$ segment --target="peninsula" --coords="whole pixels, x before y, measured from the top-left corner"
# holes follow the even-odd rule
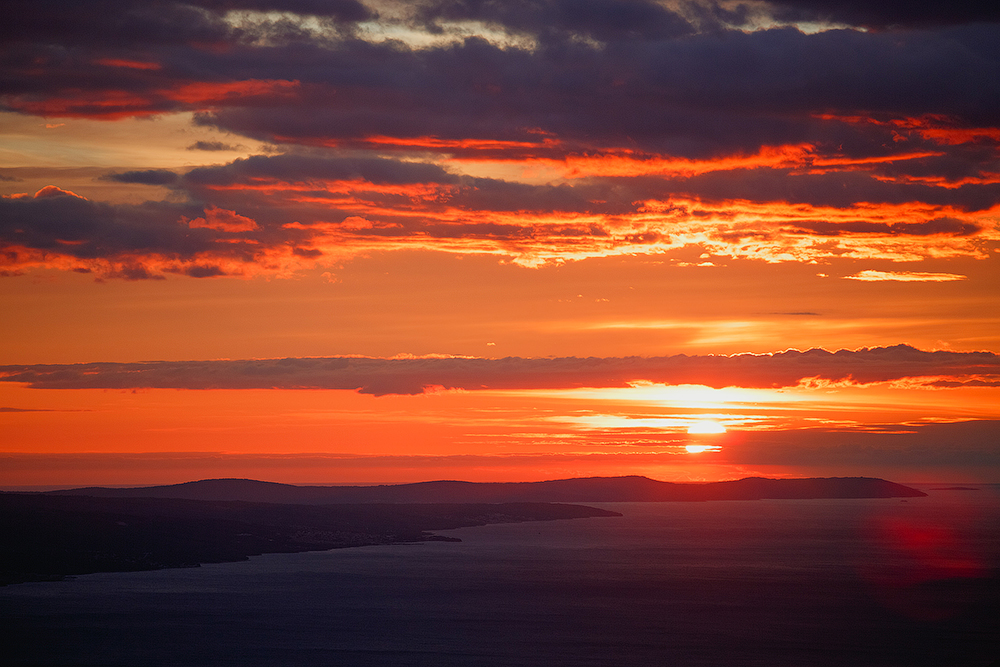
[[[616,512],[585,506],[546,503],[452,504],[359,504],[311,505],[144,497],[128,498],[65,495],[0,493],[0,585],[29,581],[58,580],[66,576],[101,572],[134,571],[197,566],[204,563],[233,562],[266,553],[289,553],[408,542],[461,540],[435,535],[431,531],[499,523],[622,516]]]

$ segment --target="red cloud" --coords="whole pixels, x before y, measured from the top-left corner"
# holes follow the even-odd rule
[[[202,110],[229,104],[294,103],[299,81],[249,79],[223,82],[177,81],[173,87],[149,88],[144,84],[135,91],[115,88],[99,90],[78,90],[64,91],[58,95],[40,97],[32,94],[12,96],[7,101],[7,106],[16,111],[47,117],[91,118],[109,120],[156,115],[168,112]]]
[[[205,210],[205,217],[196,218],[188,221],[189,228],[204,228],[227,232],[244,232],[258,229],[257,223],[253,220],[229,210],[221,209],[213,206]]]
[[[123,68],[143,70],[159,70],[163,68],[161,64],[154,62],[140,61],[116,58],[103,58],[94,61],[96,64],[108,67]]]

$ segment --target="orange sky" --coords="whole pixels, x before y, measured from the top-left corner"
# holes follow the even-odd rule
[[[175,25],[164,10],[123,9],[122,26],[142,17],[143,38],[76,13],[60,24],[35,19],[28,5],[9,36],[8,91],[0,99],[0,409],[0,486],[164,483],[227,475],[312,483],[375,483],[432,479],[523,480],[600,474],[643,474],[671,480],[725,479],[748,475],[877,475],[903,481],[1000,479],[1000,133],[996,92],[976,84],[995,73],[994,26],[868,15],[863,22],[843,8],[793,23],[780,1],[757,3],[738,16],[640,0],[644,17],[535,15],[536,7],[488,16],[431,2],[420,15],[404,2],[346,2],[320,17],[275,0],[282,13],[224,11],[211,2]],[[266,379],[284,367],[245,361],[273,359],[308,370],[308,384]],[[687,435],[698,418],[725,425],[723,436]],[[715,443],[703,454],[684,449],[693,437]],[[116,365],[164,361],[154,372]],[[49,364],[98,364],[61,369],[61,389]],[[781,352],[846,351],[826,358]]]

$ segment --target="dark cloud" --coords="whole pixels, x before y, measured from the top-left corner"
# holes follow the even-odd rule
[[[133,206],[94,202],[51,186],[40,191],[34,197],[0,198],[0,237],[6,244],[42,250],[57,250],[78,257],[99,257],[121,253],[169,250],[178,254],[191,254],[207,247],[207,239],[196,230],[188,230],[175,224],[183,212],[191,210],[165,204]]]
[[[184,4],[188,4],[219,12],[234,10],[246,10],[288,12],[305,15],[334,17],[347,21],[362,21],[373,17],[372,13],[363,3],[356,0],[185,0]]]
[[[621,387],[638,380],[670,384],[699,384],[714,387],[790,387],[807,380],[836,382],[869,383],[930,376],[962,377],[1000,374],[1000,355],[988,352],[961,353],[944,351],[928,352],[900,344],[893,347],[830,352],[818,349],[761,355],[600,358],[495,359],[459,358],[386,359],[345,357],[226,361],[159,362],[13,366],[0,366],[0,381],[27,383],[37,389],[118,388],[255,389],[261,388],[354,390],[371,395],[418,394],[433,386],[464,390],[596,387]]]
[[[375,221],[398,225],[375,233],[400,235],[417,229],[434,237],[446,238],[486,236],[531,235],[531,230],[518,224],[478,223],[474,221],[443,225],[409,215],[394,216],[386,211],[424,210],[429,214],[446,207],[473,211],[516,212],[522,211],[621,214],[634,212],[637,193],[627,188],[596,183],[573,185],[533,185],[493,179],[457,176],[434,164],[383,158],[346,157],[330,152],[315,152],[308,154],[257,155],[238,159],[228,164],[194,169],[182,176],[176,187],[201,201],[210,201],[254,211],[261,220],[273,219],[275,225],[293,219],[302,222],[337,221],[356,213],[349,208],[337,209],[332,205],[335,200],[343,204],[344,196],[324,189],[329,186],[339,191],[338,182],[350,182],[352,194],[363,207],[376,203],[379,213],[369,215]],[[319,203],[309,208],[286,209],[305,194]],[[391,186],[429,186],[434,191],[395,191]],[[568,223],[562,229],[568,234],[582,227]],[[267,194],[257,194],[254,189],[266,185]],[[604,233],[584,225],[585,233]],[[245,189],[218,191],[243,185]],[[331,199],[331,205],[322,204],[323,199]],[[314,188],[303,192],[302,185]]]
[[[972,379],[959,381],[951,380],[940,380],[928,383],[928,386],[943,388],[972,387],[1000,387],[1000,379],[987,380],[983,379]]]
[[[902,182],[926,180],[933,183],[958,184],[962,182],[988,182],[1000,174],[1000,158],[997,141],[986,138],[978,142],[949,148],[947,154],[936,155],[927,157],[873,165],[870,171],[873,175],[898,182]]]
[[[636,228],[613,242],[660,243],[684,224],[716,224],[713,239],[757,238],[763,243],[777,233],[818,236],[975,237],[985,228],[973,215],[1000,204],[1000,44],[996,25],[983,23],[997,12],[923,4],[787,1],[725,9],[712,1],[681,3],[674,9],[653,0],[441,0],[381,7],[411,27],[442,33],[454,22],[476,21],[535,40],[529,49],[473,36],[415,49],[398,40],[366,41],[350,26],[376,16],[355,0],[15,1],[0,31],[0,102],[6,109],[43,116],[116,118],[182,111],[194,112],[196,124],[285,147],[276,155],[257,155],[181,174],[155,169],[108,174],[114,182],[169,186],[175,191],[170,202],[111,207],[83,200],[4,199],[0,245],[78,258],[115,258],[120,276],[160,275],[137,255],[153,253],[185,262],[173,270],[190,275],[228,275],[235,271],[210,252],[253,258],[245,245],[219,251],[219,235],[245,229],[263,252],[280,248],[300,258],[323,257],[317,224],[341,225],[334,243],[349,235],[371,238],[488,239],[504,249],[559,240],[565,246],[611,236],[649,201],[668,202],[664,225]],[[796,216],[793,224],[776,216],[738,230],[722,228],[732,212],[717,204],[733,200],[843,208],[920,203],[926,213],[912,218]],[[590,161],[567,181],[536,185],[460,175],[463,159],[521,161],[571,173],[573,161]],[[737,30],[761,12],[881,27],[907,25],[906,30],[828,30],[809,35],[794,28]],[[650,164],[665,157],[663,169],[602,173],[602,157]],[[284,18],[225,20],[231,9],[288,12]],[[204,217],[214,206],[253,222],[213,221]],[[240,148],[220,141],[198,141],[190,150],[215,151]],[[318,16],[319,33],[294,20],[294,14]],[[723,158],[740,164],[685,168],[684,160],[705,163]],[[514,219],[511,213],[549,215],[543,225]],[[768,151],[790,154],[788,164],[766,162]]]
[[[169,185],[174,183],[179,179],[176,173],[168,170],[158,169],[147,170],[129,171],[121,173],[112,173],[102,176],[101,180],[132,184],[153,185]]]
[[[960,466],[992,470],[1000,467],[1000,448],[995,447],[1000,438],[1000,420],[971,420],[957,423],[904,425],[886,424],[883,429],[866,432],[856,429],[841,430],[820,428],[803,430],[731,433],[723,455],[731,463],[750,465],[831,466],[875,470],[880,467],[912,469]]]
[[[228,144],[218,141],[197,141],[186,148],[188,150],[211,151],[234,151],[244,149],[242,145],[234,145]]]
[[[458,179],[435,164],[404,162],[399,160],[373,157],[352,158],[332,154],[318,155],[281,154],[272,156],[256,155],[245,158],[239,158],[223,166],[203,167],[194,169],[186,173],[183,178],[185,184],[193,187],[247,185],[265,180],[292,183],[350,180],[359,179],[375,184],[444,183],[455,183]]]
[[[547,2],[534,0],[443,0],[421,5],[417,15],[424,26],[433,28],[443,21],[479,21],[512,31],[532,34],[546,40],[565,39],[567,35],[584,35],[602,42],[643,39],[659,39],[682,36],[694,32],[693,26],[681,15],[649,0],[551,0]]]
[[[186,275],[197,278],[217,277],[226,275],[225,271],[218,266],[195,265],[186,268],[182,271]]]
[[[831,22],[878,29],[898,27],[923,27],[949,25],[974,22],[1000,22],[1000,7],[995,2],[977,0],[951,3],[926,0],[882,0],[875,2],[864,0],[769,0],[775,18],[787,21],[804,21]]]
[[[925,222],[913,223],[882,223],[862,221],[839,223],[824,221],[802,221],[789,226],[793,232],[807,233],[822,236],[836,236],[852,234],[874,235],[945,236],[971,236],[982,230],[981,226],[958,220],[947,218],[940,218]]]
[[[866,172],[795,174],[789,169],[724,170],[687,178],[659,176],[592,178],[568,185],[527,184],[494,179],[457,176],[433,164],[385,158],[346,158],[331,152],[309,154],[255,155],[224,165],[194,169],[182,177],[177,186],[197,197],[246,206],[255,199],[253,191],[241,190],[229,195],[204,190],[211,187],[252,186],[263,183],[295,185],[312,184],[317,188],[308,194],[318,200],[333,197],[321,187],[325,181],[357,180],[353,193],[367,201],[378,201],[381,209],[412,207],[409,195],[391,195],[366,192],[365,182],[377,185],[425,184],[440,187],[436,195],[420,204],[430,213],[438,204],[473,211],[515,212],[519,211],[617,215],[633,214],[643,200],[688,197],[714,201],[738,199],[749,201],[779,201],[823,207],[848,207],[861,203],[897,204],[916,201],[974,211],[989,209],[1000,200],[1000,184],[970,185],[948,188],[922,183],[888,182]],[[938,234],[960,236],[976,234],[981,227],[968,221],[941,217],[915,222],[839,224],[820,220],[797,223],[798,231],[812,230],[821,235],[844,233],[921,236]],[[318,207],[311,212],[295,211],[298,220],[330,219],[329,215],[317,217],[318,212],[330,213],[329,207]],[[283,207],[279,187],[272,191],[271,200],[256,199],[262,208]],[[294,198],[302,194],[298,187],[291,191]],[[685,211],[696,218],[697,209]]]
[[[107,48],[124,47],[142,48],[152,45],[192,43],[210,44],[240,37],[242,33],[223,21],[224,12],[233,10],[281,11],[326,17],[346,22],[362,21],[372,17],[372,13],[357,0],[115,0],[8,0],[5,4],[4,22],[0,22],[0,41],[12,43],[35,42],[62,46],[84,44]]]
[[[42,265],[127,279],[161,278],[166,274],[208,277],[251,273],[284,270],[305,260],[323,261],[333,246],[349,251],[356,244],[389,241],[473,252],[487,248],[514,257],[565,252],[595,255],[620,247],[670,243],[691,228],[715,242],[737,243],[750,238],[766,244],[804,235],[840,239],[839,244],[872,237],[916,238],[933,236],[974,239],[985,230],[984,223],[962,218],[960,201],[948,198],[972,188],[963,208],[988,208],[1000,186],[937,188],[926,184],[885,182],[868,173],[790,174],[788,169],[729,170],[690,177],[587,178],[557,185],[520,183],[458,175],[432,163],[385,157],[350,156],[334,150],[313,149],[283,154],[249,156],[221,165],[194,168],[185,173],[156,169],[106,174],[100,178],[120,183],[167,186],[175,192],[167,200],[136,205],[95,202],[50,185],[34,195],[0,198],[0,259],[7,268]],[[924,212],[898,221],[867,210],[874,203],[903,203],[917,200],[949,207],[940,213],[924,207]],[[742,207],[728,200],[777,202],[775,210],[760,209],[758,223],[737,222]],[[823,219],[823,208],[807,219],[799,205],[848,207],[863,202],[852,217],[841,212],[834,221]],[[648,201],[663,202],[660,215],[641,226],[620,224],[646,210]]]
[[[0,198],[0,247],[9,266],[40,262],[33,250],[52,260],[59,257],[82,261],[71,270],[96,272],[103,278],[143,279],[162,276],[164,271],[198,278],[239,273],[224,261],[249,263],[277,252],[315,261],[327,254],[320,248],[310,247],[316,238],[336,232],[340,241],[355,237],[459,241],[480,239],[498,243],[566,244],[610,237],[607,230],[597,223],[553,223],[537,229],[511,215],[507,222],[474,218],[454,220],[447,210],[549,213],[635,211],[634,203],[599,186],[537,186],[453,175],[437,165],[384,158],[349,158],[328,153],[249,156],[224,165],[196,168],[180,176],[169,170],[148,170],[109,174],[102,177],[115,182],[170,186],[188,201],[158,201],[138,205],[95,202],[49,185],[35,195]],[[108,260],[116,266],[92,265],[87,260]],[[159,268],[167,260],[182,264]]]
[[[5,4],[5,19],[0,25],[0,40],[9,43],[35,43],[48,45],[135,46],[182,43],[199,39],[209,43],[223,40],[230,33],[218,15],[201,11],[194,2],[142,2],[138,0],[12,0]]]
[[[31,197],[0,197],[0,261],[13,266],[36,263],[57,258],[68,260],[60,265],[80,272],[96,272],[100,278],[118,278],[130,280],[162,278],[161,270],[185,273],[194,277],[221,275],[222,270],[212,265],[202,265],[205,258],[223,259],[232,262],[254,262],[263,250],[256,244],[244,244],[221,224],[202,226],[188,224],[200,216],[232,216],[231,212],[214,213],[192,205],[163,202],[148,202],[138,205],[95,202],[49,185]]]
[[[639,194],[634,188],[610,186],[596,181],[571,185],[532,185],[480,178],[465,178],[460,181],[462,186],[449,199],[450,204],[471,210],[552,212],[557,211],[583,213],[625,214],[636,210],[635,200],[639,199]]]
[[[436,48],[412,50],[393,42],[374,44],[347,37],[333,44],[303,43],[270,46],[230,43],[226,49],[209,50],[174,46],[157,49],[130,49],[117,55],[85,48],[11,52],[2,77],[9,107],[51,115],[128,115],[183,110],[203,111],[199,122],[270,142],[331,143],[358,142],[368,137],[435,137],[458,140],[521,141],[540,145],[545,137],[556,138],[569,147],[621,146],[694,157],[755,151],[762,145],[808,142],[860,151],[899,152],[909,147],[893,140],[894,127],[852,127],[816,116],[829,113],[910,117],[933,113],[976,125],[1000,122],[1000,68],[995,52],[969,47],[980,42],[965,33],[924,31],[876,34],[845,30],[806,34],[790,28],[752,32],[714,31],[685,37],[589,44],[570,36],[531,51],[490,44],[479,38]],[[138,66],[93,67],[95,57],[141,61]],[[282,83],[226,93],[224,85],[249,81]],[[507,3],[476,3],[476,7],[501,7]],[[550,3],[530,3],[546,9]]]
[[[831,173],[798,173],[793,169],[758,169],[722,170],[685,178],[671,177],[664,178],[648,177],[621,179],[630,190],[647,197],[686,196],[710,200],[781,201],[823,207],[846,208],[862,203],[902,204],[909,202],[921,202],[937,206],[948,206],[967,211],[985,211],[1000,203],[1000,183],[973,184],[945,187],[933,183],[883,180],[868,171],[835,171]]]

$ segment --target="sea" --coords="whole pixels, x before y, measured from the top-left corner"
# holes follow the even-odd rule
[[[0,588],[0,659],[8,665],[111,666],[449,666],[662,665],[684,667],[988,667],[1000,665],[1000,485],[918,485],[929,497],[904,499],[788,500],[596,504],[623,513],[621,517],[490,525],[441,532],[462,542],[431,542],[259,556],[243,562],[146,572],[91,574],[57,582],[27,583]]]

